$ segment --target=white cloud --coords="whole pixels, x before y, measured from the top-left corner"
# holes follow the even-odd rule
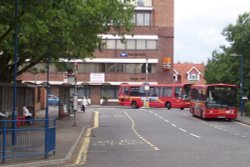
[[[207,59],[211,57],[212,50],[218,49],[220,45],[228,44],[227,43],[224,38],[221,34],[222,30],[230,23],[235,23],[239,15],[246,12],[250,12],[250,0],[186,0],[175,0],[175,52],[174,59],[175,57],[175,62],[180,61],[199,63],[204,62],[206,63]]]

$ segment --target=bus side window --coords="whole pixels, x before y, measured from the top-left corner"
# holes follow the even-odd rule
[[[130,91],[130,95],[133,96],[139,96],[139,88],[137,87],[131,87]]]

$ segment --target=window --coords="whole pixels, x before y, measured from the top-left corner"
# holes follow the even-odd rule
[[[126,65],[125,69],[125,73],[135,73],[135,64],[126,64],[125,67]]]
[[[171,97],[172,95],[172,87],[163,87],[162,96],[165,97]]]
[[[145,67],[145,63],[136,63],[132,64],[124,63],[82,63],[78,65],[78,72],[81,73],[117,73],[115,72],[120,73],[146,73]],[[150,64],[149,62],[148,67],[148,73],[156,73],[156,67],[155,69],[156,64]],[[72,71],[73,73],[73,70]]]
[[[85,96],[87,99],[90,98],[90,86],[85,86],[83,87],[79,87],[77,90],[78,98],[81,99],[83,98],[81,97]],[[75,89],[74,88],[70,88],[70,95],[72,98],[75,92]]]
[[[106,40],[106,49],[112,49],[116,48],[116,43],[115,45],[116,41],[117,40],[108,39],[110,40]]]
[[[143,26],[144,24],[144,15],[141,13],[137,13],[135,19],[136,17],[135,24],[135,25],[139,26]]]
[[[117,49],[122,50],[126,49],[129,50],[156,50],[157,48],[157,40],[143,39],[129,39],[122,43],[120,39],[107,39],[109,40],[104,40],[105,48],[105,49],[109,50],[113,50]]]
[[[141,67],[142,71],[140,72],[145,73],[146,73],[146,64],[142,64],[142,69]],[[152,71],[152,64],[148,64],[148,72],[151,73]]]
[[[192,73],[194,74],[189,74],[189,80],[192,81],[198,81],[199,79],[199,75],[197,74]]]
[[[131,87],[130,90],[130,96],[139,96],[139,87]]]
[[[152,0],[136,0],[136,5],[140,7],[151,6],[152,6]]]
[[[112,73],[116,72],[116,64],[112,63],[108,63],[110,64],[107,64],[107,71],[108,73]]]
[[[182,98],[182,93],[183,91],[181,87],[176,87],[175,90],[175,97],[178,98]]]
[[[125,49],[126,47],[125,43],[120,40],[117,40],[117,44],[116,49]]]
[[[136,44],[136,48],[139,50],[142,50],[146,48],[146,41],[144,40],[137,40]]]
[[[96,71],[94,72],[100,72],[104,73],[105,71],[105,64],[103,63],[99,63],[101,64],[96,64]]]
[[[146,41],[147,43],[147,47],[146,48],[150,50],[150,49],[155,50],[157,48],[156,44],[157,44],[155,40],[150,40]]]
[[[119,73],[123,73],[124,71],[124,64],[117,64],[117,72]]]
[[[110,85],[106,86],[108,85],[103,85],[101,88],[101,97],[106,96],[108,96],[109,99],[118,99],[118,91],[119,87],[117,86],[108,86]]]
[[[178,78],[176,74],[173,75],[173,80],[176,81],[178,81]]]
[[[151,26],[151,12],[145,12],[139,11],[141,12],[136,12],[134,18],[134,22],[136,26]]]
[[[126,45],[127,43],[127,49],[130,50],[135,50],[136,48],[136,44],[135,46],[136,42],[135,40],[127,40]]]

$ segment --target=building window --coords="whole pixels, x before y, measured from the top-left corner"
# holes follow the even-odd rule
[[[109,64],[107,64],[107,71],[105,72],[110,73],[115,73],[116,71],[117,64],[111,63]]]
[[[129,74],[134,73],[145,73],[145,63],[136,63],[132,64],[122,63],[82,63],[78,65],[78,72],[81,73],[101,73],[125,73]],[[156,73],[155,64],[150,64],[149,62],[148,67],[148,72],[151,73]]]
[[[108,96],[109,99],[118,99],[118,91],[119,87],[117,86],[112,86],[106,85],[108,86],[104,85],[101,87],[101,97],[106,96]]]
[[[157,40],[143,39],[129,39],[124,42],[123,42],[119,39],[107,39],[102,41],[106,44],[105,47],[106,45],[105,49],[110,50],[117,50],[115,49],[121,50],[125,50],[123,49],[130,50],[156,50],[157,48]]]
[[[120,49],[123,50],[127,47],[126,46],[125,42],[124,42],[120,40],[116,40],[117,45],[116,49]]]
[[[148,6],[146,7],[152,6],[152,0],[136,0],[136,5],[139,7],[145,7]]]
[[[112,49],[116,48],[116,40],[111,40],[113,39],[109,40],[106,40],[105,42],[106,46],[105,44],[106,48],[107,49]]]
[[[80,87],[77,89],[78,99],[82,99],[84,95],[87,99],[90,98],[90,86],[83,86],[85,87]],[[75,89],[74,88],[70,88],[70,95],[72,98],[75,92]]]
[[[149,12],[143,12],[139,11],[141,12],[136,12],[134,18],[134,22],[136,26],[151,26],[151,13]]]
[[[127,40],[126,45],[127,46],[126,49],[129,50],[135,50],[136,48],[136,41],[134,40]]]
[[[147,42],[146,40],[147,46],[145,47],[149,50],[154,50],[158,47],[155,45],[157,45],[156,41],[152,40],[148,40]]]
[[[146,41],[144,40],[137,40],[136,42],[136,46],[137,50],[142,50],[146,49]]]
[[[189,74],[189,77],[188,77],[190,81],[198,81],[199,79],[199,75],[197,74]]]
[[[178,81],[178,78],[176,74],[173,75],[173,80],[176,81]]]

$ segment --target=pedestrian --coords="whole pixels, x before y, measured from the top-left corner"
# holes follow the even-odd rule
[[[82,104],[81,108],[82,112],[85,112],[86,107],[88,104],[88,102],[85,96],[83,96],[82,100]]]
[[[29,111],[29,109],[25,106],[24,105],[22,111],[23,109],[23,115],[25,118],[25,125],[32,125],[31,121],[30,121],[32,117],[32,115]]]

